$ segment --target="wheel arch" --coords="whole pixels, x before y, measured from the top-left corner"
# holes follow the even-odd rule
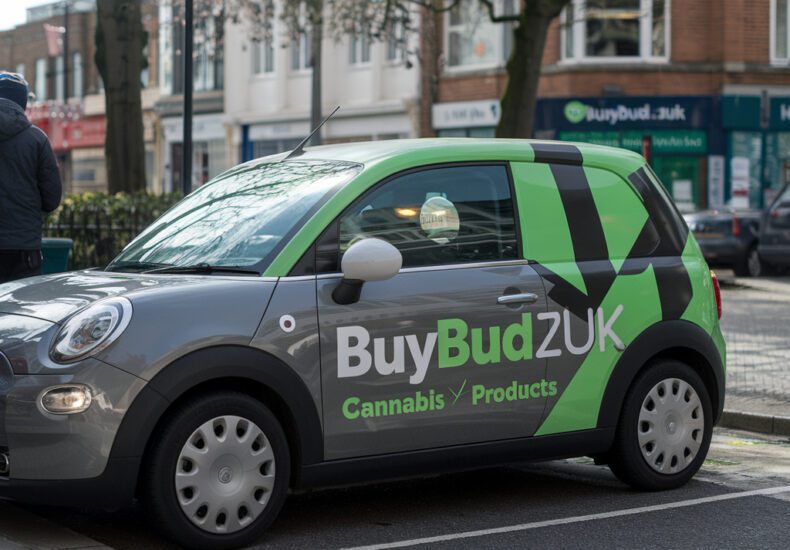
[[[297,484],[303,466],[320,462],[323,458],[322,428],[317,408],[304,382],[291,368],[275,357],[258,349],[241,346],[217,346],[196,351],[177,359],[161,371],[149,382],[132,403],[123,418],[111,450],[111,458],[137,458],[134,483],[135,487],[143,460],[153,437],[171,409],[194,395],[217,390],[236,390],[259,399],[269,407],[281,423],[291,448],[292,474],[291,484]]]
[[[651,326],[636,338],[626,349],[613,370],[606,387],[599,412],[597,427],[613,427],[617,425],[626,395],[637,376],[655,360],[672,358],[687,364],[699,374],[709,392],[714,413],[714,424],[719,420],[724,404],[725,372],[721,357],[710,335],[695,323],[679,320],[661,322]]]

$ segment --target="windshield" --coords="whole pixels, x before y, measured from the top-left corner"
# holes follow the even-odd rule
[[[332,190],[345,184],[361,171],[362,165],[347,162],[318,160],[291,160],[246,166],[222,175],[183,199],[134,239],[108,266],[108,270],[144,270],[164,266],[186,266],[205,264],[217,266],[253,267],[262,273],[279,250],[278,246],[286,237],[290,238],[301,226],[313,208],[319,206]]]

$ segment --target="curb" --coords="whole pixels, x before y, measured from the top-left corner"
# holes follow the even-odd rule
[[[724,409],[718,425],[722,427],[749,431],[772,435],[790,436],[790,417],[730,410]]]

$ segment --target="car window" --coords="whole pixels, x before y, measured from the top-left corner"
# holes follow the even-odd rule
[[[774,203],[773,207],[779,207],[783,208],[790,207],[790,186],[789,184],[777,198]]]
[[[508,176],[505,166],[497,165],[487,166],[469,165],[427,169],[397,177],[383,184],[354,203],[340,219],[339,228],[340,255],[355,241],[370,237],[383,239],[397,247],[403,255],[403,267],[411,267],[517,259],[516,228]]]
[[[223,266],[254,266],[262,272],[276,253],[282,242],[303,224],[303,219],[336,189],[352,179],[363,169],[361,165],[339,161],[295,159],[284,162],[263,162],[231,171],[208,183],[185,198],[134,239],[108,267],[113,270],[115,265],[130,266],[156,264],[172,266],[185,266],[200,263]]]

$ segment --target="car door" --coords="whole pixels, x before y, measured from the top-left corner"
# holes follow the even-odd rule
[[[533,319],[547,308],[542,280],[521,256],[509,172],[506,164],[466,164],[414,170],[388,179],[361,196],[327,230],[317,245],[319,273],[317,286],[322,378],[322,395],[326,459],[335,459],[529,436],[535,431],[546,402],[545,360],[535,358],[533,344],[544,336]],[[341,279],[338,266],[343,253],[352,243],[371,236],[392,243],[403,255],[403,268],[390,280],[364,283],[358,302],[340,306],[331,296]]]

